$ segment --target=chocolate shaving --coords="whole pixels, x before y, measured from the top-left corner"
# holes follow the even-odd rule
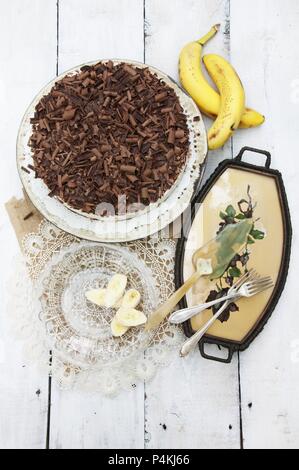
[[[28,213],[23,217],[24,222],[25,221],[29,219],[29,218],[33,216],[33,211],[32,211]]]
[[[66,107],[64,111],[62,117],[63,120],[70,120],[74,118],[76,111],[77,110],[71,107]],[[49,131],[50,131],[50,127],[49,129],[46,123],[46,125]]]
[[[30,174],[30,171],[26,168],[22,166],[21,165],[21,169],[25,172],[29,174]]]
[[[35,109],[35,114],[31,121],[32,133],[29,142],[33,157],[33,165],[28,166],[38,178],[42,178],[48,187],[50,196],[55,196],[76,209],[94,213],[100,203],[111,203],[118,214],[118,200],[125,197],[127,205],[143,203],[147,205],[158,200],[174,183],[184,167],[187,157],[189,145],[189,134],[185,115],[174,90],[146,68],[140,68],[122,63],[115,65],[111,61],[82,67],[80,72],[67,76],[56,82],[51,91],[40,100]],[[23,171],[30,172],[27,168],[22,167]]]

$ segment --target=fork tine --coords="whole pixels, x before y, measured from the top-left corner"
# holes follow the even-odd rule
[[[250,295],[254,295],[254,294],[262,291],[262,290],[270,288],[270,286],[273,286],[273,284],[271,283],[268,284],[265,284],[261,286],[255,288],[248,291],[247,290],[249,296]]]
[[[268,279],[271,279],[271,276],[265,276],[261,277],[254,282],[258,282],[256,283],[261,282]]]
[[[265,284],[259,288],[254,289],[248,293],[250,294],[248,295],[252,296],[262,292],[274,286],[274,284],[275,283],[271,282],[267,284]]]
[[[260,276],[256,270],[251,268],[250,273],[248,277],[248,281],[252,282],[257,281],[260,277]]]
[[[273,283],[272,279],[270,277],[269,279],[265,279],[261,282],[253,283],[250,285],[248,287],[249,290],[254,288],[258,288],[266,284]]]
[[[248,271],[242,276],[241,281],[238,285],[237,282],[234,287],[237,285],[237,289],[239,289],[241,288],[243,284],[258,281],[258,280],[260,276],[256,270],[252,268]]]
[[[244,273],[241,277],[239,277],[233,286],[234,288],[238,288],[247,278],[248,276],[248,272]]]
[[[247,284],[247,285],[249,288],[253,286],[255,286],[261,284],[265,282],[272,281],[271,277],[269,276],[259,278],[250,280]]]
[[[258,288],[264,285],[264,284],[271,283],[273,282],[271,278],[269,277],[265,278],[260,279],[262,280],[254,281],[252,282],[247,284],[247,286],[246,286],[248,290],[255,289],[253,288]]]
[[[263,288],[252,292],[249,295],[248,293],[248,297],[254,296],[259,294],[271,288],[272,287],[274,287],[270,285],[268,286]]]
[[[273,282],[271,277],[269,276],[267,277],[265,277],[260,280],[260,281],[256,283],[257,285],[262,284],[266,282]]]
[[[250,270],[244,273],[236,282],[233,286],[234,288],[238,288],[251,278],[251,276],[254,271],[255,270],[251,269]]]
[[[261,277],[261,276],[257,278],[257,280],[256,278],[254,282],[259,282],[265,279],[271,278],[271,276],[263,276]]]
[[[241,285],[243,285],[245,281],[247,283],[245,284],[253,282],[258,280],[259,275],[258,274],[254,269],[250,269],[246,274],[248,275],[244,277],[243,277]]]

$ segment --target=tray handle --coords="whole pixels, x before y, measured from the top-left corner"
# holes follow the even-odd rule
[[[238,154],[235,158],[236,161],[241,161],[242,159],[242,157],[245,151],[250,151],[256,153],[262,154],[266,156],[266,160],[265,165],[266,168],[270,168],[271,162],[271,155],[268,151],[251,147],[247,146],[246,146],[242,148]]]
[[[215,341],[206,339],[207,338],[203,338],[199,343],[199,349],[202,357],[206,359],[224,363],[230,363],[232,359],[235,349],[233,345],[226,346],[222,346],[220,347],[224,347],[228,350],[228,354],[226,358],[223,358],[207,354],[205,351],[205,344],[216,344]]]

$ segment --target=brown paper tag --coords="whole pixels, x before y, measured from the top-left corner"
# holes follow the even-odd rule
[[[24,198],[18,199],[14,197],[5,203],[5,207],[17,237],[20,246],[22,249],[22,238],[29,233],[36,232],[40,223],[43,218],[42,216],[33,205],[26,194],[23,190]]]

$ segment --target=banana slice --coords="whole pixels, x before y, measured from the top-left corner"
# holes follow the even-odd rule
[[[131,308],[135,308],[139,303],[141,298],[141,296],[138,290],[132,288],[127,291],[121,301],[121,307]]]
[[[86,292],[85,293],[86,298],[91,302],[99,306],[105,306],[106,289],[102,288],[98,288],[100,289],[93,289]]]
[[[111,331],[113,335],[113,336],[118,337],[122,336],[129,328],[120,324],[115,316],[112,320],[111,325]]]
[[[117,300],[113,306],[113,309],[114,307],[117,311],[122,305],[122,301],[124,297],[122,297],[118,300]]]
[[[106,307],[113,307],[117,302],[123,295],[126,287],[127,282],[127,278],[125,275],[121,274],[115,274],[110,280],[108,284],[106,293],[105,298],[105,303]]]
[[[127,327],[136,326],[146,323],[147,319],[143,312],[137,310],[133,308],[121,307],[120,307],[116,313],[116,318],[118,322],[122,325]]]

